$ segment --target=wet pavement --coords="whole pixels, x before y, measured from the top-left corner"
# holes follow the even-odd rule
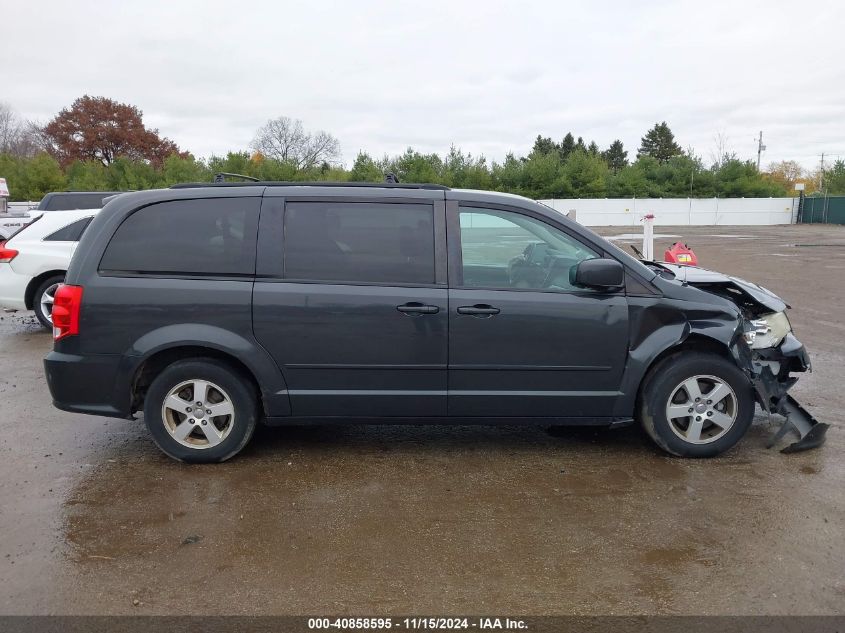
[[[845,608],[845,470],[841,411],[845,410],[845,226],[659,227],[658,233],[684,235],[704,265],[762,283],[793,304],[790,317],[797,335],[809,348],[815,372],[802,377],[792,393],[821,420],[833,423],[824,448],[790,456],[764,448],[773,429],[761,415],[742,444],[720,459],[693,461],[667,457],[654,448],[637,426],[619,430],[567,429],[553,436],[540,427],[438,427],[334,426],[261,429],[242,455],[223,465],[183,465],[157,452],[141,423],[63,413],[52,408],[40,364],[52,341],[30,314],[4,315],[0,323],[0,613],[81,614],[655,614],[837,614]],[[623,234],[631,228],[603,228],[603,235]],[[655,251],[661,253],[671,239],[658,240]]]

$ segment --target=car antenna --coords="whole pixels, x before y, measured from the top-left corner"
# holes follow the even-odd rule
[[[645,258],[644,257],[640,250],[634,245],[632,244],[631,243],[630,247],[641,260]]]
[[[394,172],[388,172],[385,175],[384,183],[388,184],[399,184],[399,179]]]
[[[226,182],[226,177],[237,178],[255,182],[259,182],[258,178],[240,174],[224,172],[220,172],[215,174],[213,183],[222,183]]]

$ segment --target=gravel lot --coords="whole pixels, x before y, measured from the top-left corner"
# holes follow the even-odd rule
[[[329,427],[262,429],[241,456],[221,466],[181,465],[158,453],[140,423],[62,413],[52,407],[40,364],[52,341],[29,314],[1,315],[0,341],[0,614],[517,614],[838,614],[845,603],[845,470],[841,411],[845,410],[845,226],[656,227],[656,233],[682,235],[695,249],[702,265],[748,278],[772,289],[794,305],[790,316],[797,335],[808,347],[816,371],[800,380],[792,393],[821,420],[833,423],[824,448],[790,456],[764,448],[773,429],[761,415],[745,441],[723,458],[690,462],[661,455],[636,427],[618,430],[571,429],[553,437],[540,427]],[[601,229],[603,235],[631,233],[628,227]],[[659,239],[655,251],[661,253],[671,240]]]

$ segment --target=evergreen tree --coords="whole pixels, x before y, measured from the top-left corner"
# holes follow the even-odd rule
[[[595,141],[591,141],[588,147],[587,146],[587,151],[590,155],[595,156],[599,156],[600,152],[599,148]]]
[[[559,146],[549,137],[543,137],[538,135],[534,143],[532,150],[532,154],[536,154],[543,155],[559,151]]]
[[[824,178],[824,184],[825,192],[829,194],[836,195],[845,194],[845,161],[840,159],[835,161],[833,167],[825,171]]]
[[[384,179],[384,174],[374,160],[365,152],[359,151],[349,175],[349,180],[355,182],[382,182]]]
[[[575,140],[571,132],[568,132],[560,143],[559,148],[560,156],[562,161],[566,160],[575,148]]]
[[[651,128],[641,140],[641,145],[638,154],[638,158],[642,156],[649,156],[654,158],[661,162],[666,162],[672,157],[681,155],[683,152],[681,147],[675,141],[674,136],[666,122],[657,123],[652,129]]]
[[[574,149],[576,150],[580,150],[584,152],[588,151],[587,150],[586,146],[582,137],[580,136],[579,136],[575,145]]]
[[[620,170],[628,165],[627,155],[628,153],[624,148],[622,141],[617,139],[612,143],[606,151],[601,154],[613,173],[616,173]]]

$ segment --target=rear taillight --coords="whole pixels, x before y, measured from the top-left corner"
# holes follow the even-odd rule
[[[83,291],[83,287],[61,284],[55,293],[52,311],[53,333],[54,342],[71,335],[79,335],[79,320]]]
[[[4,246],[5,242],[3,245],[0,245],[0,263],[9,263],[18,255],[18,251],[14,249],[6,248]]]

